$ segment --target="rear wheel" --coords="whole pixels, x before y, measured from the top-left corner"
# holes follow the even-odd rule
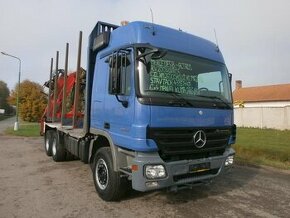
[[[57,131],[53,131],[52,134],[52,156],[53,160],[57,162],[62,161],[64,161],[66,157],[66,152],[64,148],[64,146],[60,141],[60,137]]]
[[[116,201],[122,198],[126,192],[128,187],[128,183],[127,178],[121,177],[121,176],[120,172],[115,172],[113,168],[113,163],[110,148],[108,147],[104,147],[99,149],[96,153],[94,158],[93,169],[93,177],[96,190],[101,198],[106,201]]]
[[[52,156],[52,134],[53,130],[48,130],[45,132],[44,139],[44,143],[45,153],[46,151],[47,156]]]

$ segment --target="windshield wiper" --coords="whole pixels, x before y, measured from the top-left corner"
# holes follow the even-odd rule
[[[172,96],[177,100],[173,101],[169,101],[169,104],[172,105],[179,105],[181,106],[188,105],[192,107],[193,107],[193,104],[181,96],[181,93],[172,91],[168,91],[154,90],[145,90],[148,91],[161,93],[165,93],[168,94]]]
[[[231,104],[223,100],[222,98],[215,96],[200,95],[196,95],[194,96],[200,97],[212,99],[214,99],[218,100],[229,108],[232,108]]]

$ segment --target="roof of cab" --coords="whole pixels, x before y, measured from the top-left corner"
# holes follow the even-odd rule
[[[130,23],[127,25],[119,27],[112,31],[110,38],[110,42],[107,48],[102,51],[109,51],[128,45],[132,45],[140,43],[148,43],[153,46],[156,47],[188,54],[204,58],[222,63],[225,63],[222,55],[217,48],[215,44],[209,41],[182,31],[159,25],[140,21],[136,21]]]

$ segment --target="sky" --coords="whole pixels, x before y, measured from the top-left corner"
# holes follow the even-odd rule
[[[60,53],[60,59],[59,68],[64,68],[65,43],[70,43],[69,70],[76,70],[78,37],[79,31],[83,30],[82,61],[82,67],[86,69],[86,60],[87,38],[97,21],[102,21],[119,25],[122,20],[135,21],[151,21],[150,7],[153,12],[154,23],[172,27],[202,37],[216,43],[214,29],[216,30],[218,42],[228,68],[229,72],[233,74],[233,90],[235,80],[242,80],[244,87],[290,83],[290,0],[180,0],[176,1],[170,0],[32,0],[0,0],[0,51],[19,57],[22,61],[21,80],[28,79],[42,84],[49,78],[50,62],[51,57],[55,58],[57,49]],[[9,89],[14,89],[18,79],[18,60],[0,54],[0,79],[7,83]]]

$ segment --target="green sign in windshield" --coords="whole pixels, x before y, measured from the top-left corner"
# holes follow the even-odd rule
[[[204,59],[189,55],[169,51],[162,58],[156,59],[152,58],[147,61],[139,61],[138,70],[140,73],[139,79],[140,91],[143,96],[147,96],[159,98],[163,96],[167,98],[174,98],[174,96],[167,95],[169,93],[179,93],[180,96],[187,99],[194,100],[215,101],[214,98],[221,99],[228,102],[231,102],[231,96],[229,80],[225,65],[214,62]]]
[[[187,63],[159,59],[157,60],[151,60],[151,66],[150,77],[149,90],[168,91],[177,92],[183,94],[194,94],[195,91],[194,88],[197,81],[197,76],[192,74],[192,65]]]

